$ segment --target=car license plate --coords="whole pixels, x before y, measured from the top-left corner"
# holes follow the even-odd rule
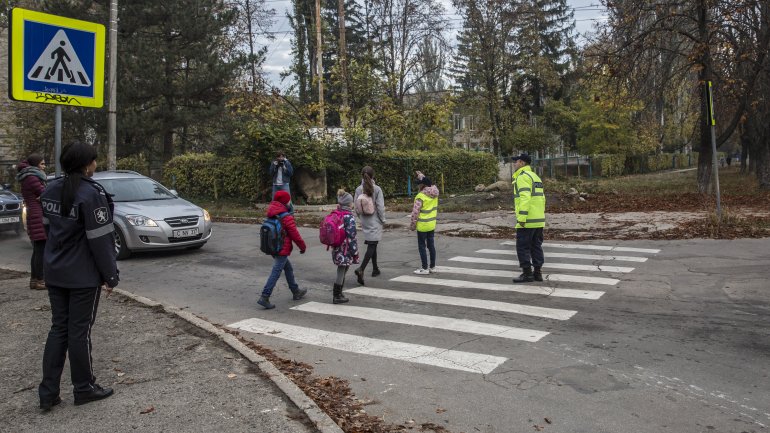
[[[0,218],[0,224],[11,223],[18,223],[20,220],[21,219],[17,216],[13,217],[4,217]]]
[[[195,236],[199,234],[199,229],[197,228],[192,228],[188,229],[178,230],[173,230],[173,237],[178,238],[182,238]]]

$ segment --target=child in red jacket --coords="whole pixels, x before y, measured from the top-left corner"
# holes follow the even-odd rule
[[[275,308],[274,304],[270,303],[269,299],[282,271],[284,272],[289,288],[293,294],[293,300],[299,300],[307,293],[307,289],[300,289],[295,280],[292,266],[289,260],[293,247],[292,242],[296,243],[300,250],[300,254],[304,254],[306,249],[306,245],[299,232],[292,214],[290,213],[281,218],[281,224],[284,235],[284,243],[282,248],[278,254],[273,256],[274,264],[270,275],[264,287],[260,298],[257,303],[267,309]],[[291,200],[290,194],[286,191],[277,191],[274,196],[273,200],[269,205],[266,215],[268,217],[275,217],[282,213],[289,212],[287,205]]]

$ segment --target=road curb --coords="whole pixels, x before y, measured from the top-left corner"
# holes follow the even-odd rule
[[[299,409],[303,411],[321,433],[343,433],[342,429],[324,412],[293,382],[268,360],[247,347],[234,336],[218,328],[211,323],[177,307],[167,305],[122,289],[115,288],[114,292],[140,303],[149,307],[160,307],[168,313],[173,314],[199,328],[212,334],[228,345],[258,367]]]

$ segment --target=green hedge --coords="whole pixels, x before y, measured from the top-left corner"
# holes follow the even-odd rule
[[[204,197],[217,199],[223,197],[246,198],[250,200],[255,199],[262,188],[262,170],[259,164],[250,162],[241,157],[222,158],[210,153],[191,153],[175,157],[165,164],[163,172],[164,183],[167,187],[176,189],[181,195],[196,197]]]
[[[415,170],[420,170],[438,186],[442,194],[470,191],[478,184],[486,184],[496,181],[498,170],[498,162],[495,156],[486,152],[471,152],[459,149],[449,149],[438,152],[418,151],[389,151],[356,156],[355,160],[337,161],[338,166],[327,171],[327,182],[329,194],[333,195],[339,187],[344,187],[352,192],[361,182],[360,169],[369,164],[375,169],[375,181],[382,189],[386,196],[407,195],[409,179],[412,181],[412,194],[416,192]]]
[[[150,176],[150,164],[148,160],[141,154],[133,155],[123,158],[118,159],[116,162],[116,168],[119,170],[129,170],[137,172],[146,176]]]

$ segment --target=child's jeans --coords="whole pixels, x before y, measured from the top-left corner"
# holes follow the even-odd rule
[[[426,255],[426,244],[428,250],[430,254],[430,268],[435,267],[436,257],[436,252],[434,242],[434,237],[435,231],[423,232],[418,232],[418,248],[420,256],[421,261],[422,269],[428,269],[428,261]]]
[[[269,297],[271,294],[280,276],[282,271],[284,271],[285,277],[289,287],[292,292],[296,291],[299,287],[294,278],[293,269],[288,256],[273,256],[274,260],[274,264],[272,268],[271,273],[263,289],[262,296]]]

